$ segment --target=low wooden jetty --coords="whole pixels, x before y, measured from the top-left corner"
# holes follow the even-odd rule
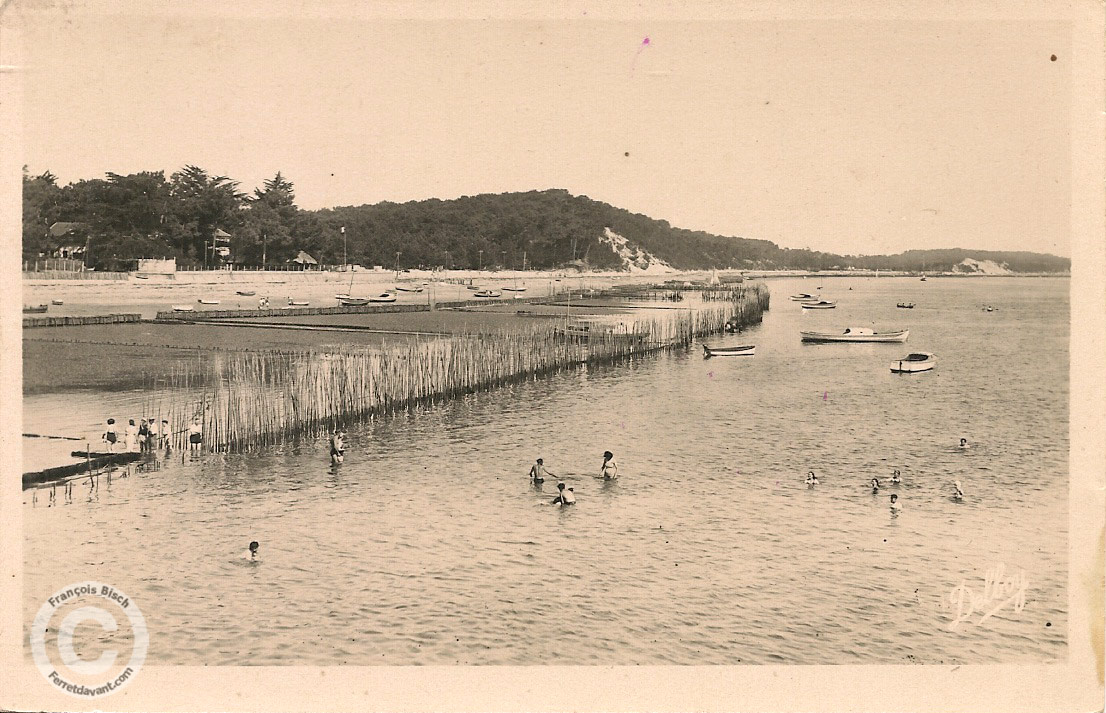
[[[82,461],[37,471],[22,473],[22,487],[27,488],[39,484],[62,480],[85,473],[97,471],[108,466],[129,464],[141,459],[146,455],[140,452],[125,451],[117,453],[92,453]]]

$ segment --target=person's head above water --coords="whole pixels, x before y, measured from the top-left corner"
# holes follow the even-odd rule
[[[129,419],[129,425],[135,425],[135,423],[134,419]]]
[[[961,446],[966,445],[967,443],[967,439],[965,438],[961,438],[960,441],[959,440]]]
[[[251,541],[249,545],[249,551],[252,553],[256,553],[259,547],[259,543],[256,541]]]
[[[115,423],[115,419],[111,418],[110,417],[107,421],[108,424],[113,424]]]
[[[609,451],[605,451],[603,455],[604,459],[608,460],[613,458],[613,453]]]
[[[566,486],[565,487],[565,483],[561,482],[562,483],[558,483],[558,490],[564,490]]]
[[[897,494],[892,494],[890,497],[890,501],[893,503],[897,501],[898,497]]]

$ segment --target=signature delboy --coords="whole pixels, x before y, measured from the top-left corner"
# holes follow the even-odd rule
[[[978,594],[967,586],[964,580],[950,592],[948,602],[955,610],[955,615],[949,626],[949,630],[956,630],[962,622],[970,622],[973,615],[977,613],[981,616],[974,624],[979,625],[1011,603],[1015,614],[1024,610],[1028,583],[1024,570],[1007,575],[1005,565],[1001,562],[983,575],[984,583],[982,593]]]

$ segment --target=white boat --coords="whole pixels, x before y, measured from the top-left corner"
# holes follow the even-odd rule
[[[396,295],[388,292],[384,292],[376,296],[368,298],[368,302],[379,303],[388,303],[395,302],[397,298]]]
[[[53,299],[55,300],[51,300],[51,304],[56,306],[60,306],[64,304],[64,300]]]
[[[837,304],[836,301],[820,300],[816,302],[810,301],[805,301],[800,304],[803,309],[829,309],[836,308]]]
[[[913,309],[915,306],[915,304],[910,302],[901,302],[896,304],[898,308],[909,309]]]
[[[474,285],[465,285],[466,289],[473,291],[478,291],[482,289],[481,287]]]
[[[750,345],[731,347],[710,347],[703,345],[705,357],[724,356],[755,356],[755,345]]]
[[[802,342],[826,343],[835,342],[899,343],[905,343],[909,335],[909,330],[902,330],[886,332],[877,332],[868,328],[847,328],[841,332],[800,332]]]
[[[171,309],[175,312],[194,312],[194,307],[190,305],[173,305]]]
[[[474,293],[474,297],[485,298],[495,298],[503,296],[500,291],[494,290],[484,289],[486,290],[481,290]]]
[[[309,301],[299,301],[293,300],[289,298],[287,301],[288,306],[309,306]]]
[[[395,291],[406,292],[420,293],[424,290],[422,286],[407,286],[395,285]]]
[[[528,289],[525,287],[502,287],[503,291],[518,292],[524,292]]]
[[[936,360],[933,354],[924,352],[912,353],[898,360],[891,362],[891,372],[896,373],[914,373],[932,370],[936,365]]]
[[[198,303],[206,305],[216,305],[221,302],[218,300],[200,298],[197,301]]]
[[[358,298],[346,295],[337,298],[341,306],[364,306],[369,303],[369,299],[365,298]]]
[[[256,292],[252,290],[238,290],[235,294],[242,296],[255,296]]]
[[[793,301],[797,301],[818,300],[819,297],[805,293],[800,293],[789,297]]]

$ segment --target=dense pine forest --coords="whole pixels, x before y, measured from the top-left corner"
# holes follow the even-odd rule
[[[409,267],[545,269],[574,265],[594,269],[619,269],[623,261],[603,239],[606,227],[677,269],[867,269],[948,271],[966,258],[993,261],[1015,272],[1069,272],[1071,259],[1035,253],[955,249],[915,250],[889,256],[846,256],[808,250],[785,249],[767,240],[723,236],[673,227],[668,223],[561,190],[467,196],[452,200],[431,200],[305,210],[296,206],[294,184],[279,173],[250,193],[226,176],[215,176],[196,166],[187,166],[167,177],[160,171],[124,175],[114,174],[61,186],[53,174],[23,175],[23,259],[69,255],[98,270],[129,269],[139,257],[174,257],[181,266],[218,266],[227,262],[250,266],[285,265],[304,251],[322,265],[349,263]]]

